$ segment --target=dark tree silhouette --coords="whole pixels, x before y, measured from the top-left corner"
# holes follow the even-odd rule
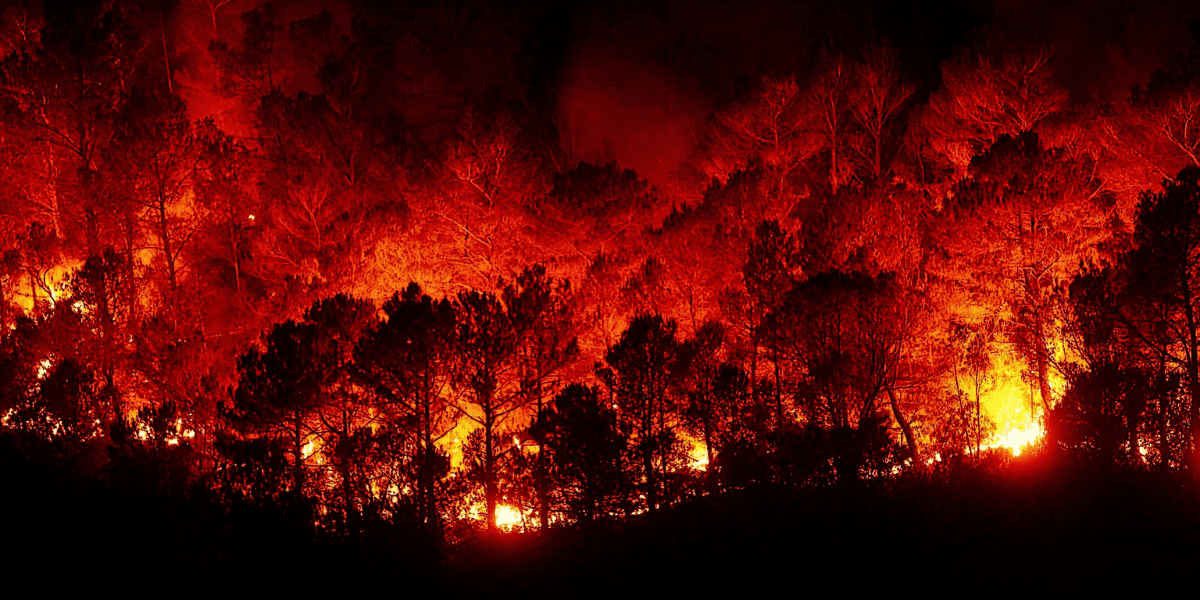
[[[461,360],[465,404],[471,409],[460,409],[460,414],[480,425],[482,434],[478,476],[484,488],[489,531],[495,530],[495,507],[500,498],[497,482],[497,463],[504,448],[502,427],[514,416],[526,411],[540,402],[558,370],[575,355],[574,342],[567,334],[570,319],[561,295],[569,290],[568,284],[548,278],[541,267],[527,270],[511,284],[505,286],[502,296],[474,291],[460,293],[456,300],[455,349]]]
[[[676,458],[676,437],[674,431],[682,401],[678,395],[685,365],[680,359],[675,322],[658,315],[642,314],[634,318],[620,340],[606,355],[606,366],[597,373],[613,393],[623,427],[628,429],[640,467],[640,488],[645,497],[645,506],[651,512],[656,511],[665,500],[665,482]]]
[[[260,436],[284,438],[291,454],[292,492],[303,493],[307,471],[306,462],[316,449],[312,444],[329,429],[346,437],[355,420],[347,412],[358,410],[347,396],[346,366],[358,334],[364,324],[369,305],[345,296],[336,296],[313,305],[303,322],[290,320],[273,327],[263,340],[263,349],[252,347],[238,361],[239,381],[227,419],[250,439]],[[331,418],[342,417],[341,422],[330,422]]]
[[[794,400],[809,423],[831,429],[838,438],[846,438],[846,453],[860,452],[865,457],[874,457],[881,448],[868,446],[852,450],[854,443],[875,444],[881,441],[875,431],[886,417],[881,414],[883,401],[888,399],[892,415],[900,426],[908,444],[914,466],[920,465],[916,437],[895,398],[907,345],[911,342],[912,316],[893,276],[873,277],[859,273],[828,272],[816,275],[796,285],[788,294],[778,316],[788,360],[797,367]],[[838,472],[839,480],[856,479],[859,473]]]
[[[449,471],[448,457],[435,444],[455,425],[451,408],[460,372],[453,344],[456,325],[455,305],[449,300],[434,301],[413,282],[400,294],[394,294],[382,307],[385,318],[363,336],[355,350],[355,360],[362,377],[379,400],[392,423],[413,440],[414,456],[406,457],[415,467],[415,492],[419,518],[427,529],[439,536],[441,525],[438,502],[440,481]]]
[[[594,388],[572,383],[555,397],[552,409],[547,410],[537,426],[544,441],[543,449],[553,464],[554,478],[573,518],[577,521],[587,522],[618,514],[628,501],[627,470],[624,465],[629,434],[623,428],[616,411]]]
[[[1139,202],[1132,249],[1118,257],[1119,271],[1111,276],[1111,283],[1079,281],[1080,307],[1102,315],[1121,329],[1116,334],[1125,336],[1161,365],[1160,370],[1170,369],[1181,376],[1189,397],[1187,412],[1190,423],[1191,450],[1187,452],[1185,462],[1194,467],[1196,463],[1196,440],[1200,438],[1200,370],[1200,283],[1198,264],[1200,257],[1200,169],[1190,167],[1180,172],[1174,181],[1166,181],[1162,193],[1144,193]],[[1099,336],[1092,326],[1092,338]]]
[[[769,348],[774,386],[775,427],[782,427],[786,420],[782,394],[782,359],[779,334],[780,324],[770,317],[784,302],[784,297],[801,273],[801,257],[798,238],[782,228],[778,221],[764,221],[757,226],[754,238],[749,247],[743,273],[743,279],[750,302],[751,335],[754,347],[750,369],[751,377],[757,377],[758,344],[764,344]]]

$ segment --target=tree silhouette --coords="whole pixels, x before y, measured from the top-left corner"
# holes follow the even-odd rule
[[[1149,134],[1148,154],[1166,154],[1162,159],[1154,161],[1159,170],[1170,173],[1185,166],[1200,167],[1200,132],[1194,125],[1200,116],[1200,38],[1193,26],[1191,50],[1185,55],[1177,57],[1153,74],[1145,85],[1136,87],[1132,90],[1130,103],[1134,120],[1143,135]]]
[[[912,316],[893,276],[872,277],[861,273],[830,272],[818,274],[796,285],[789,293],[777,316],[788,360],[796,366],[794,399],[808,422],[832,430],[835,443],[844,442],[846,457],[855,451],[869,457],[879,450],[878,429],[883,421],[880,414],[885,398],[908,443],[914,466],[921,465],[915,435],[900,408],[895,395],[902,379],[901,368],[906,356],[906,346],[912,342]],[[838,472],[838,479],[857,478],[857,473]],[[858,442],[869,445],[854,449]]]
[[[450,410],[458,385],[459,365],[453,342],[456,329],[456,310],[453,302],[446,299],[434,301],[413,282],[400,294],[395,294],[383,304],[384,319],[364,334],[355,350],[355,362],[370,391],[379,397],[379,404],[403,434],[413,440],[414,455],[407,458],[415,465],[415,492],[419,518],[426,528],[440,536],[439,484],[450,468],[448,457],[435,445],[454,425]]]
[[[461,363],[463,386],[466,392],[462,401],[472,410],[460,410],[461,414],[481,426],[478,476],[484,488],[489,532],[495,530],[495,508],[500,496],[497,482],[498,462],[507,451],[502,429],[511,417],[522,413],[541,402],[556,374],[575,354],[574,340],[568,335],[569,318],[562,296],[569,288],[567,284],[549,279],[541,267],[527,270],[513,282],[505,286],[502,296],[475,291],[460,293],[456,299],[457,318],[454,341]]]
[[[933,162],[949,166],[953,172],[949,179],[955,180],[965,175],[973,159],[986,151],[1001,136],[1015,137],[1033,131],[1044,119],[1065,110],[1069,94],[1054,81],[1053,47],[1029,39],[1005,38],[993,32],[986,32],[972,43],[961,48],[941,66],[942,86],[930,98],[920,121],[933,156]]]
[[[618,342],[605,356],[606,366],[597,373],[613,393],[623,427],[627,428],[640,464],[640,485],[648,511],[656,511],[665,499],[665,482],[676,458],[676,438],[674,430],[681,401],[678,392],[685,366],[680,359],[675,322],[657,315],[641,314],[634,318]]]
[[[720,363],[718,355],[722,345],[724,333],[719,323],[709,321],[701,327],[694,338],[683,343],[680,349],[681,360],[686,364],[687,379],[684,383],[686,397],[685,404],[681,413],[683,425],[705,445],[705,464],[713,465],[718,441],[724,436],[729,419],[722,413],[729,408],[721,403],[714,388]]]
[[[855,79],[850,85],[849,94],[850,111],[859,126],[867,135],[867,143],[860,146],[859,154],[869,166],[871,175],[876,181],[888,172],[885,152],[894,151],[893,145],[898,141],[899,136],[895,133],[898,117],[915,92],[915,86],[903,78],[898,62],[898,52],[893,46],[886,44],[874,44],[864,49],[862,57],[853,64]]]
[[[782,395],[782,359],[779,335],[780,324],[770,318],[783,304],[785,295],[800,275],[801,255],[797,238],[782,228],[777,221],[763,221],[756,229],[754,239],[749,247],[743,273],[743,279],[750,302],[751,332],[754,348],[750,370],[751,377],[757,377],[757,348],[760,343],[766,343],[771,353],[770,358],[773,370],[776,428],[781,427],[786,420]]]
[[[705,175],[725,180],[736,172],[759,163],[771,172],[775,181],[783,181],[806,159],[816,153],[821,143],[819,135],[814,132],[816,115],[810,111],[804,93],[794,77],[764,77],[759,88],[749,99],[718,112],[704,167]]]
[[[361,426],[351,414],[361,409],[348,397],[347,364],[358,335],[365,323],[369,305],[345,296],[336,296],[313,305],[302,322],[291,320],[274,326],[263,338],[263,348],[251,347],[238,361],[239,380],[227,418],[244,435],[251,439],[261,436],[285,439],[291,455],[292,493],[303,493],[308,470],[306,461],[316,449],[313,445],[324,433],[348,437],[352,428]]]
[[[545,440],[543,450],[553,463],[554,477],[574,519],[585,523],[616,514],[627,501],[628,486],[624,464],[629,433],[624,430],[615,409],[602,398],[597,389],[580,384],[570,384],[555,397],[552,408],[547,409],[537,426],[540,436]]]
[[[195,182],[196,171],[200,161],[200,152],[192,125],[182,100],[173,96],[139,92],[128,98],[116,120],[113,151],[108,159],[114,163],[143,165],[141,169],[123,174],[128,191],[135,199],[161,264],[165,279],[163,306],[177,308],[177,295],[185,269],[182,258],[199,226],[196,213],[186,201]]]
[[[1174,182],[1168,181],[1162,193],[1144,193],[1139,202],[1134,237],[1135,247],[1120,257],[1121,283],[1117,289],[1121,300],[1110,303],[1109,313],[1145,351],[1180,373],[1189,393],[1188,417],[1191,423],[1192,450],[1187,456],[1188,464],[1195,465],[1196,440],[1200,438],[1200,373],[1200,335],[1197,315],[1200,308],[1200,282],[1197,278],[1197,261],[1200,257],[1200,169],[1189,167],[1180,172]]]

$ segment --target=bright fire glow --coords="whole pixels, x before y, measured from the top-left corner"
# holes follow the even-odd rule
[[[693,469],[699,471],[706,471],[709,464],[708,454],[705,446],[703,442],[689,439],[683,435],[685,442],[690,445],[689,452],[689,466]]]
[[[1031,423],[1023,428],[1010,430],[1003,434],[997,436],[996,440],[984,448],[1006,447],[1012,452],[1013,456],[1020,456],[1024,448],[1034,444],[1043,436],[1045,432],[1043,426],[1039,423]]]
[[[12,299],[26,314],[35,310],[34,297],[40,302],[49,301],[52,306],[61,297],[68,293],[70,274],[84,265],[82,261],[69,259],[58,265],[52,267],[39,277],[38,285],[27,283]]]
[[[496,519],[497,527],[503,531],[511,531],[521,526],[523,522],[521,513],[513,507],[503,504],[499,504],[496,508]]]
[[[498,503],[496,507],[496,525],[499,530],[505,532],[512,532],[523,528],[525,524],[531,520],[533,516],[532,510],[524,513],[518,508],[508,504]],[[464,515],[478,522],[486,523],[486,506],[484,502],[480,501],[470,505],[468,515]]]
[[[1019,357],[1001,353],[996,356],[996,363],[988,381],[983,387],[980,395],[982,407],[987,416],[995,423],[996,430],[987,443],[981,445],[981,449],[1007,448],[1014,456],[1020,456],[1025,448],[1034,444],[1045,435],[1045,430],[1042,421],[1044,411],[1040,395],[1035,386],[1022,377],[1022,373],[1027,367]],[[1056,396],[1065,387],[1061,374],[1051,370],[1049,381],[1052,394]],[[1064,356],[1058,355],[1057,360],[1066,360]]]

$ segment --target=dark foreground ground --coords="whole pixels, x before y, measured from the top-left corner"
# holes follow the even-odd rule
[[[219,509],[213,499],[168,497],[86,484],[7,452],[0,455],[0,502],[6,558],[0,572],[6,582],[29,580],[69,586],[119,583],[137,590],[225,588],[251,581],[276,589],[386,590],[438,597],[544,596],[584,597],[657,590],[711,597],[734,591],[762,591],[789,596],[846,591],[976,593],[1006,589],[1033,591],[1095,589],[1126,582],[1156,588],[1170,582],[1188,582],[1200,569],[1200,488],[1187,474],[1102,470],[1033,461],[905,479],[883,485],[805,491],[758,488],[704,498],[644,517],[582,529],[559,529],[544,536],[511,534],[440,550],[402,526],[383,528],[352,544],[304,533],[288,518],[286,508],[243,506]]]
[[[1108,584],[1144,582],[1148,588],[1189,580],[1200,568],[1200,489],[1180,476],[1124,472],[1069,474],[1016,464],[997,473],[963,472],[952,480],[903,481],[884,488],[799,492],[764,489],[745,491],[682,505],[650,519],[611,526],[597,531],[565,531],[541,540],[510,538],[462,550],[449,565],[447,577],[461,589],[483,592],[492,589],[621,591],[647,588],[675,589],[709,595],[728,588],[801,592],[842,587],[847,591],[955,591],[972,595],[999,588],[1032,586],[1027,591],[1102,589]]]

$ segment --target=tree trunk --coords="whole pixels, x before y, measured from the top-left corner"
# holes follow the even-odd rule
[[[1138,417],[1130,411],[1127,424],[1128,434],[1128,442],[1130,445],[1130,458],[1132,463],[1139,466],[1144,463],[1138,438]]]
[[[882,120],[876,126],[874,134],[874,154],[873,171],[875,179],[878,180],[882,173],[882,143],[881,139],[882,133]]]
[[[440,522],[437,508],[434,470],[435,451],[432,433],[431,410],[431,400],[427,398],[422,402],[423,422],[423,442],[421,452],[420,474],[418,480],[421,508],[426,527],[436,538],[440,538]]]
[[[484,434],[485,438],[485,454],[484,477],[487,529],[488,533],[493,533],[497,530],[496,511],[498,499],[498,491],[496,483],[495,470],[494,435],[494,421],[491,409],[489,405],[485,410]]]
[[[166,199],[160,196],[157,202],[158,221],[159,233],[163,246],[162,250],[166,263],[169,284],[172,293],[177,289],[177,283],[175,257],[171,245],[168,219],[167,214]]]
[[[297,413],[293,413],[293,449],[294,453],[293,480],[294,491],[301,494],[304,482],[303,455],[303,437],[301,429],[301,416]]]
[[[549,497],[551,485],[548,460],[545,453],[545,438],[544,434],[539,433],[536,440],[538,447],[538,453],[534,459],[535,491],[537,495],[539,516],[539,531],[544,532],[548,531],[549,525]],[[539,378],[534,385],[534,392],[536,400],[536,422],[541,424],[543,416],[543,397],[542,382]]]
[[[1028,305],[1031,314],[1030,333],[1028,343],[1032,345],[1034,364],[1036,370],[1038,387],[1045,415],[1049,414],[1052,397],[1048,379],[1049,375],[1049,357],[1046,343],[1045,322],[1042,307],[1041,282],[1031,274],[1027,274],[1025,282]]]
[[[976,461],[978,461],[979,454],[981,450],[982,424],[981,417],[981,396],[980,391],[982,374],[977,374],[974,379],[975,397],[975,416],[974,425],[975,451]]]
[[[706,455],[707,466],[711,468],[713,458],[712,441],[712,435],[711,410],[709,410],[704,419],[703,426],[703,433]]]
[[[918,445],[911,427],[909,421],[905,418],[900,410],[896,395],[893,389],[888,388],[887,392],[893,414],[902,430],[912,458],[913,470],[918,471],[923,470],[924,463],[921,460]]]
[[[339,469],[342,480],[342,490],[344,506],[344,524],[347,528],[347,532],[354,532],[358,526],[357,512],[354,500],[354,488],[352,480],[352,467],[350,461],[344,452],[339,459]],[[338,443],[347,443],[349,440],[349,436],[343,431]]]
[[[539,453],[535,461],[535,469],[536,477],[535,482],[538,499],[539,509],[539,521],[540,531],[544,532],[548,531],[549,525],[549,490],[550,486],[548,468],[546,464],[544,456],[539,447]]]
[[[657,508],[657,481],[653,463],[654,443],[654,392],[651,388],[644,391],[646,398],[645,412],[642,418],[642,427],[640,443],[646,489],[646,499],[648,512],[654,512]]]
[[[1048,353],[1045,347],[1044,339],[1040,334],[1041,327],[1039,325],[1038,330],[1039,335],[1036,341],[1038,347],[1035,349],[1037,368],[1039,389],[1044,411],[1047,416],[1050,410],[1050,404],[1052,398],[1048,380],[1049,365],[1048,364]]]
[[[778,327],[772,327],[772,345],[774,369],[774,375],[776,422],[776,431],[781,430],[784,423],[783,416],[781,385],[781,372],[780,357],[778,335]]]
[[[1196,443],[1200,440],[1200,370],[1196,361],[1194,351],[1188,361],[1189,390],[1191,394],[1189,416],[1191,423],[1191,430],[1193,447],[1188,461],[1193,472],[1200,476],[1200,443]]]
[[[1189,410],[1193,448],[1189,455],[1189,467],[1200,476],[1200,363],[1199,353],[1200,349],[1197,338],[1197,325],[1190,281],[1185,272],[1183,289],[1185,316],[1187,321],[1188,345],[1185,352],[1187,363],[1187,373],[1189,389],[1191,395]]]
[[[651,445],[647,439],[643,443],[642,457],[643,459],[643,467],[646,479],[646,498],[648,511],[652,513],[656,511],[657,507],[657,484],[653,464],[653,451]]]

